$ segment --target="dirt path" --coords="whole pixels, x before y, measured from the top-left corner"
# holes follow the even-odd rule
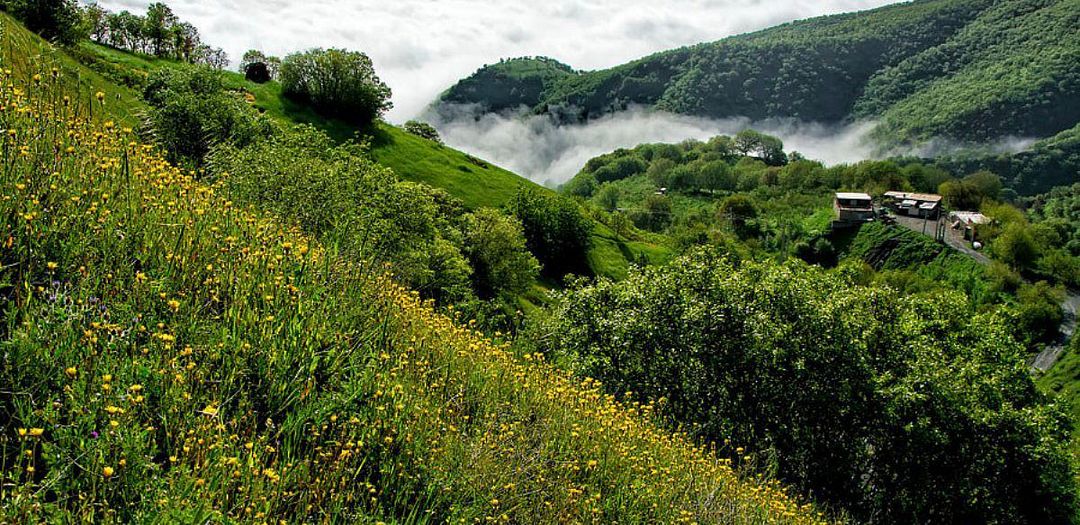
[[[1045,347],[1035,358],[1031,364],[1033,368],[1045,372],[1053,366],[1064,351],[1076,331],[1080,306],[1080,294],[1072,290],[1067,290],[1066,297],[1061,306],[1065,317],[1059,329],[1059,336],[1054,343]],[[948,228],[946,232],[945,241],[947,245],[985,265],[989,265],[991,261],[986,255],[973,249],[958,231]],[[896,223],[920,233],[924,233],[924,223],[921,219],[899,216]],[[925,233],[932,237],[936,225],[932,221],[925,224]]]

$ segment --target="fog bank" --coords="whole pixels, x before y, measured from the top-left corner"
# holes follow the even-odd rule
[[[829,163],[854,162],[873,157],[874,146],[866,139],[874,123],[866,122],[843,126],[801,122],[789,119],[773,119],[755,122],[745,118],[711,119],[674,114],[640,108],[634,108],[602,117],[583,124],[558,125],[547,116],[537,115],[522,116],[487,114],[477,116],[466,106],[443,112],[452,116],[445,118],[429,117],[447,144],[497,164],[539,183],[555,186],[566,181],[578,172],[588,159],[621,148],[631,148],[643,143],[674,143],[689,139],[705,140],[718,135],[733,135],[744,129],[751,128],[782,138],[786,151],[797,151],[809,158]]]

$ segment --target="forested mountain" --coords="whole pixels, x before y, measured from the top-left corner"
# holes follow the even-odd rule
[[[472,103],[494,112],[525,106],[534,112],[554,114],[565,120],[587,119],[638,104],[678,113],[711,117],[788,117],[828,123],[870,118],[881,122],[874,135],[886,146],[942,137],[964,141],[982,141],[1009,136],[1050,137],[1080,122],[1080,0],[922,0],[858,13],[814,18],[704,44],[663,52],[606,70],[576,73],[553,65],[550,59],[518,59],[483,68],[444,93],[438,103]]]

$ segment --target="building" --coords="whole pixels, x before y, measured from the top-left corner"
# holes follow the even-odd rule
[[[979,225],[989,225],[991,221],[988,217],[978,212],[970,211],[956,211],[949,213],[949,219],[953,229],[957,229],[964,228],[963,237],[974,242],[978,240]]]
[[[889,191],[884,194],[887,204],[899,215],[904,215],[928,219],[937,219],[942,209],[942,196],[934,194],[913,193],[894,191]]]
[[[864,193],[835,193],[834,207],[836,222],[842,224],[854,224],[871,221],[875,217],[872,197]]]

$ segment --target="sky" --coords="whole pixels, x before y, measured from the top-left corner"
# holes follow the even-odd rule
[[[665,49],[713,40],[805,17],[866,9],[890,3],[896,0],[521,0],[506,1],[439,0],[165,0],[179,17],[196,25],[208,43],[225,49],[235,62],[250,47],[278,56],[313,47],[342,47],[366,52],[372,59],[381,78],[391,86],[395,106],[386,117],[397,124],[417,115],[442,91],[485,64],[497,62],[501,58],[543,55],[558,59],[578,69],[603,69]],[[114,11],[144,12],[149,0],[98,0],[99,5]]]

